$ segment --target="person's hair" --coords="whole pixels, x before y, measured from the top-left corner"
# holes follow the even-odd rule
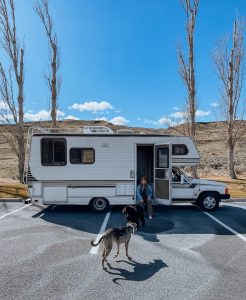
[[[142,176],[140,180],[140,181],[145,180],[147,183],[147,176]]]

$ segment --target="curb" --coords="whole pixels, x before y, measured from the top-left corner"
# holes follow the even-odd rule
[[[0,198],[0,202],[23,202],[24,200],[25,199],[19,198]]]
[[[225,200],[221,200],[221,202],[246,202],[246,198],[230,198],[232,199]]]
[[[11,203],[24,202],[22,203],[27,204],[31,203],[31,198],[26,199],[20,198],[0,198],[0,203],[6,202]]]

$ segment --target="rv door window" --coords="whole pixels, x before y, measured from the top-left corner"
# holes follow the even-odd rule
[[[158,151],[158,157],[157,162],[158,160],[157,167],[160,168],[169,168],[169,149],[167,148],[159,148]]]
[[[95,150],[92,148],[71,148],[70,151],[70,163],[73,164],[93,164],[95,161]]]
[[[45,139],[45,138],[41,140],[41,161],[42,165],[47,166],[65,166],[66,164],[66,140],[64,139]]]

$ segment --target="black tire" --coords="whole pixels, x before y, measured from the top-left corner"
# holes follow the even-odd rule
[[[198,200],[198,204],[201,209],[208,212],[214,211],[218,208],[220,200],[217,194],[216,193],[208,192],[201,195]]]
[[[93,198],[90,202],[90,208],[92,212],[104,213],[105,212],[109,211],[110,207],[109,203],[107,199],[98,197],[99,198]]]

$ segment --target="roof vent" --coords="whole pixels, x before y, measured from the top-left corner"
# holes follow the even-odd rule
[[[113,130],[112,130],[109,128],[105,126],[84,126],[83,128],[83,132],[86,134],[114,134]]]

